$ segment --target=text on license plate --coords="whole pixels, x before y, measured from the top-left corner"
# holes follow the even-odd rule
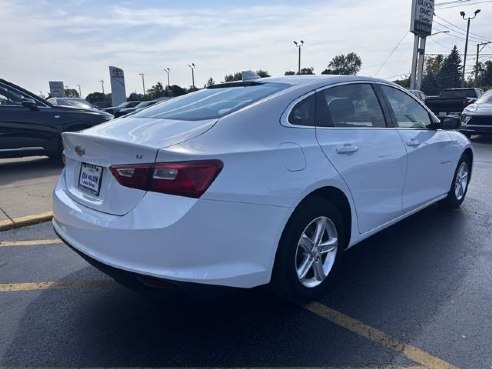
[[[79,178],[79,187],[80,187],[93,193],[97,196],[99,193],[101,185],[102,173],[102,167],[100,166],[84,163],[82,163]]]

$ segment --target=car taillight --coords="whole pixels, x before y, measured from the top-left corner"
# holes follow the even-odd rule
[[[205,160],[199,161],[163,163],[124,165],[117,165],[110,167],[111,172],[120,184],[127,187],[150,191],[197,198],[201,196],[208,188],[223,168],[223,163],[218,160]]]

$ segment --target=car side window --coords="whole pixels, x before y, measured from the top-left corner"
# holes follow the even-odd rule
[[[22,96],[5,87],[2,85],[0,85],[0,105],[21,105]]]
[[[403,128],[409,128],[424,129],[429,127],[433,123],[427,110],[411,97],[405,93],[393,87],[383,85],[382,89],[386,96],[394,113],[396,121],[398,127]]]
[[[315,118],[314,120],[315,112],[315,95],[313,94],[308,97],[302,100],[295,105],[292,109],[289,115],[288,119],[290,124],[294,125],[311,126],[315,126]]]
[[[374,127],[378,128],[386,127],[385,119],[382,110],[375,92],[372,86],[366,83],[360,83],[356,84],[350,84],[332,87],[318,92],[316,104],[316,123],[321,126],[351,128]]]

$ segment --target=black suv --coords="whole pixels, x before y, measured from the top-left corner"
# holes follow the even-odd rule
[[[68,131],[78,131],[108,121],[114,116],[104,112],[70,108],[61,106],[54,106],[45,100],[14,84],[0,78],[0,158],[29,156],[34,155],[47,155],[51,157],[60,157],[62,150],[61,133]]]

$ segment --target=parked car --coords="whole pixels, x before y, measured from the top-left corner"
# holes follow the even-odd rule
[[[122,109],[134,107],[140,103],[140,101],[126,101],[128,102],[124,102],[119,105],[115,107],[111,107],[105,108],[102,110],[104,111],[111,114],[115,116],[117,116],[117,112]]]
[[[419,90],[409,90],[409,92],[410,92],[415,96],[421,101],[425,101],[427,97],[424,92],[423,92]]]
[[[56,106],[62,106],[74,108],[78,109],[95,110],[99,110],[95,106],[91,104],[86,100],[82,98],[65,98],[53,97],[46,100],[49,102],[53,105]]]
[[[145,109],[126,118],[80,132],[63,134],[66,166],[56,186],[53,197],[54,229],[65,242],[90,262],[122,283],[143,288],[170,283],[180,285],[190,283],[248,288],[269,283],[278,294],[296,301],[309,300],[326,290],[344,251],[377,232],[436,202],[454,208],[463,203],[472,171],[473,152],[469,141],[455,129],[461,124],[457,117],[440,120],[409,92],[392,83],[377,79],[352,76],[290,76],[216,85]]]
[[[47,155],[51,157],[60,157],[62,148],[61,133],[69,131],[78,131],[108,121],[114,117],[110,114],[93,110],[75,109],[62,106],[55,106],[45,100],[26,90],[10,82],[0,79],[0,157],[18,157],[36,155]]]
[[[454,115],[459,116],[465,107],[471,104],[483,94],[483,90],[476,88],[452,88],[448,89],[444,89],[437,98],[433,96],[425,98],[425,103],[433,112],[439,116],[443,116]]]
[[[465,108],[461,116],[461,123],[462,123],[460,131],[470,138],[475,134],[492,134],[492,90],[489,90],[473,103]]]
[[[153,105],[162,101],[157,99],[155,100],[147,101],[143,101],[133,107],[123,108],[115,112],[115,117],[120,117],[128,114],[133,113],[138,110],[140,110]]]

